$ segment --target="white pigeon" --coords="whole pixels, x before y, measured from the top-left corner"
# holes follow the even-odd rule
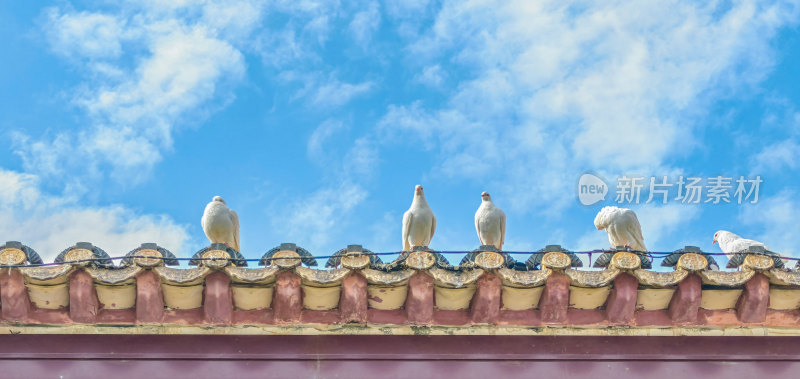
[[[639,221],[634,211],[624,208],[620,208],[613,206],[608,206],[601,209],[594,220],[594,224],[598,230],[606,230],[612,247],[625,246],[640,251],[648,251],[645,246]]]
[[[731,232],[720,230],[715,233],[713,243],[719,243],[720,248],[726,255],[730,259],[737,253],[743,252],[747,251],[750,246],[760,246],[766,250],[770,250],[764,243],[749,239],[745,239]]]
[[[239,251],[239,222],[237,213],[227,207],[226,202],[219,196],[215,196],[211,202],[206,207],[201,222],[204,232],[211,243],[224,243],[238,252]]]
[[[425,198],[422,186],[416,185],[415,191],[411,207],[404,213],[403,220],[402,234],[403,246],[404,251],[410,251],[415,246],[428,246],[435,232],[436,226],[436,218],[429,206]]]
[[[502,246],[504,243],[506,224],[506,216],[504,212],[492,202],[490,195],[486,192],[482,192],[481,196],[482,200],[481,204],[475,214],[475,226],[480,241],[482,245],[490,245],[495,246],[498,250],[502,250]]]

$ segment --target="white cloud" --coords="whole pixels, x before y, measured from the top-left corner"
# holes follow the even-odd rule
[[[403,18],[421,18],[420,15],[428,6],[430,2],[429,0],[409,0],[407,1],[396,1],[387,2],[386,6],[387,8],[387,12],[394,17]]]
[[[69,57],[97,59],[98,58],[116,58],[122,54],[121,40],[124,36],[125,22],[109,15],[97,13],[84,12],[70,13],[61,13],[56,7],[45,10],[48,41],[52,50],[61,55]]]
[[[4,188],[1,194],[0,209],[4,215],[0,229],[5,238],[20,240],[36,249],[46,260],[51,259],[67,245],[79,241],[89,241],[113,254],[123,254],[144,242],[156,242],[176,253],[187,253],[188,234],[184,226],[163,215],[144,214],[121,205],[87,205],[83,203],[89,189],[111,177],[122,183],[133,184],[149,178],[150,171],[172,147],[174,135],[179,128],[196,125],[212,112],[226,105],[232,97],[229,87],[238,83],[245,73],[244,57],[236,46],[244,42],[263,17],[262,4],[254,1],[221,2],[205,1],[161,2],[135,1],[116,4],[99,11],[74,11],[70,5],[44,10],[42,27],[52,50],[70,61],[85,78],[85,82],[68,91],[72,103],[87,112],[88,123],[68,131],[57,125],[44,135],[32,136],[20,131],[11,132],[15,153],[21,157],[25,174],[0,168]]]
[[[73,198],[48,195],[40,191],[41,180],[36,176],[0,169],[0,181],[3,185],[0,189],[0,211],[4,215],[0,220],[0,231],[4,240],[18,240],[35,249],[46,262],[52,262],[58,253],[76,242],[86,241],[100,247],[113,256],[121,256],[145,242],[155,242],[176,254],[188,255],[187,247],[188,235],[185,226],[177,224],[168,216],[143,214],[120,205],[98,206],[80,206]]]
[[[334,146],[324,147],[327,140],[348,127],[342,122],[331,118],[322,123],[309,137],[307,148],[309,157],[324,166],[322,177],[325,183],[309,194],[294,194],[294,200],[287,203],[274,204],[267,213],[275,216],[270,221],[283,238],[288,238],[309,249],[313,253],[332,249],[331,243],[342,236],[341,231],[354,224],[353,217],[370,194],[364,186],[375,177],[378,161],[377,145],[370,138],[364,137],[357,138],[344,152]],[[390,224],[389,215],[385,214],[379,223],[370,223],[371,236],[360,242],[378,246],[386,246],[387,236]]]
[[[398,222],[399,219],[397,215],[391,212],[387,212],[378,220],[372,222],[368,229],[369,233],[359,238],[366,238],[363,245],[374,252],[386,252],[397,251],[402,248],[401,238],[399,238],[400,232],[400,226]],[[393,258],[381,257],[385,262]]]
[[[670,251],[679,249],[687,245],[696,245],[700,242],[691,240],[687,233],[673,234],[679,230],[685,230],[690,223],[698,218],[702,212],[702,207],[695,205],[672,203],[673,204],[659,205],[648,204],[636,208],[636,212],[642,226],[646,244],[649,249],[653,251]]]
[[[330,119],[325,121],[317,127],[309,138],[307,145],[307,156],[313,160],[321,163],[330,155],[325,152],[324,145],[328,139],[334,135],[334,134],[347,128],[347,126],[341,121],[333,119]]]
[[[452,177],[508,183],[500,195],[515,199],[513,205],[524,209],[559,210],[571,203],[563,200],[578,176],[587,170],[622,171],[658,174],[671,169],[665,162],[690,152],[695,145],[694,129],[708,104],[758,85],[775,63],[771,42],[779,29],[796,24],[800,7],[786,1],[764,5],[740,1],[723,10],[717,3],[645,2],[611,2],[574,5],[562,2],[471,2],[445,2],[433,25],[418,39],[411,40],[409,50],[421,67],[453,62],[453,67],[441,67],[445,71],[466,70],[470,75],[453,89],[452,95],[441,108],[417,103],[390,106],[381,123],[386,140],[405,140],[437,150],[435,171]]]
[[[255,40],[255,49],[260,55],[265,64],[275,67],[297,69],[297,66],[307,66],[322,63],[322,58],[317,53],[318,48],[324,48],[331,35],[334,24],[338,19],[350,16],[339,10],[339,1],[279,1],[271,3],[267,13],[288,18],[284,23],[279,22],[258,33]]]
[[[782,191],[776,195],[768,197],[762,196],[757,204],[748,204],[744,206],[739,218],[742,223],[749,226],[752,235],[748,235],[748,230],[740,231],[731,231],[744,237],[758,240],[763,242],[773,250],[786,256],[800,257],[800,250],[798,246],[797,237],[800,233],[800,196],[794,189]]]
[[[384,2],[383,5],[387,19],[396,23],[395,29],[397,34],[402,37],[412,39],[419,38],[420,29],[429,22],[430,16],[435,10],[435,6],[438,7],[438,3],[427,0],[410,0],[408,1],[394,1]]]
[[[321,123],[312,133],[307,142],[307,156],[315,163],[323,167],[328,177],[351,180],[364,180],[372,177],[377,168],[378,158],[378,151],[376,143],[372,139],[365,137],[360,137],[346,146],[341,146],[330,141],[335,135],[345,132],[350,129],[350,125],[336,119],[328,119]]]
[[[143,167],[147,168],[151,167],[156,163],[162,159],[158,149],[153,142],[138,134],[134,129],[126,127],[122,128],[98,127],[87,143],[86,149],[103,157],[109,161],[116,167],[122,170],[123,174],[129,174],[135,170]]]
[[[253,0],[240,0],[234,1],[227,0],[223,1],[209,1],[204,4],[202,10],[203,15],[202,19],[207,26],[219,32],[221,37],[236,44],[243,44],[247,43],[249,37],[257,26],[259,26],[264,15],[264,10],[265,6],[264,2]]]
[[[108,167],[114,179],[137,182],[148,178],[151,169],[171,147],[175,130],[184,125],[196,124],[233,97],[225,87],[238,82],[245,74],[244,56],[228,41],[221,39],[220,35],[240,36],[248,33],[261,16],[260,8],[248,2],[239,2],[240,8],[231,9],[226,5],[206,1],[203,16],[196,22],[175,8],[136,9],[132,16],[124,6],[116,13],[62,11],[50,8],[46,13],[52,22],[45,26],[52,46],[59,54],[94,59],[91,64],[82,65],[91,79],[74,92],[73,102],[87,111],[92,123],[74,132],[60,132],[52,138],[42,137],[36,139],[19,132],[15,133],[16,151],[23,159],[26,171],[40,175],[59,175],[68,170],[83,178],[98,179],[89,175],[103,175]],[[123,54],[136,64],[131,68],[102,58],[116,58]],[[216,105],[209,106],[214,97]]]
[[[339,107],[349,102],[354,98],[368,92],[374,87],[374,83],[369,81],[353,84],[339,81],[333,77],[328,80],[320,83],[311,97],[311,103],[317,106],[334,108]]]
[[[294,29],[287,29],[271,33],[262,34],[257,37],[257,48],[265,64],[280,67],[299,62],[319,61],[320,58],[314,53],[312,49],[308,49],[305,45]]]
[[[38,178],[33,175],[4,170],[0,168],[0,180],[3,184],[0,188],[0,200],[2,205],[7,207],[11,205],[17,206],[24,210],[32,208],[40,203],[40,193],[38,189]]]
[[[354,15],[349,27],[354,39],[362,48],[366,48],[369,44],[372,38],[372,35],[378,30],[381,21],[381,17],[379,9],[379,5],[377,1],[371,1],[366,10],[359,12]]]
[[[370,180],[375,174],[377,170],[379,161],[379,153],[377,145],[372,139],[365,137],[360,137],[354,141],[351,147],[345,154],[341,163],[342,167],[341,171],[343,177],[353,180],[366,181]]]
[[[277,78],[284,83],[298,83],[301,87],[292,94],[291,100],[303,99],[307,102],[309,106],[321,108],[317,110],[326,110],[340,107],[348,103],[355,98],[369,92],[375,87],[375,83],[371,81],[365,81],[358,83],[351,83],[339,80],[335,72],[326,75],[319,72],[305,72],[288,70],[281,73]]]
[[[15,145],[27,171],[45,178],[67,177],[64,173],[86,172],[94,178],[110,173],[120,179],[144,180],[150,169],[168,155],[177,130],[197,123],[233,97],[226,89],[239,83],[247,68],[241,52],[253,51],[280,71],[291,65],[293,72],[281,74],[277,81],[298,82],[303,87],[294,94],[316,111],[332,111],[376,89],[379,79],[344,77],[350,73],[330,70],[319,54],[332,37],[331,28],[344,22],[358,43],[368,45],[381,24],[381,12],[397,25],[399,37],[407,39],[418,81],[440,89],[448,97],[442,105],[418,101],[389,106],[377,132],[355,139],[354,145],[329,166],[339,179],[283,207],[287,214],[296,214],[301,222],[285,227],[297,236],[324,242],[367,196],[363,177],[369,178],[376,169],[379,145],[399,141],[429,150],[437,163],[433,175],[505,183],[496,196],[506,198],[510,207],[523,213],[534,210],[556,214],[574,202],[572,187],[578,175],[588,170],[606,173],[631,172],[660,174],[672,169],[664,163],[694,148],[694,129],[707,104],[758,85],[774,64],[773,38],[779,29],[796,23],[799,7],[787,1],[761,5],[746,1],[726,7],[716,3],[624,2],[569,4],[558,2],[444,2],[432,26],[424,16],[435,9],[426,1],[373,4],[354,15],[337,9],[338,1],[280,1],[266,6],[254,1],[225,2],[199,1],[135,1],[94,13],[54,8],[46,12],[48,41],[57,54],[79,60],[89,79],[75,90],[75,101],[91,115],[90,125],[78,132],[57,132],[37,138],[17,133]],[[337,132],[320,127],[308,141],[307,152],[312,159],[325,153],[325,142]],[[764,162],[778,162],[775,169],[789,165],[787,147],[759,155]],[[671,221],[655,226],[668,230],[681,210],[664,209],[652,216]],[[254,33],[266,14],[277,15],[266,29]],[[331,200],[341,191],[350,193],[353,203]],[[326,207],[319,219],[311,218],[314,203]],[[117,64],[121,56],[134,67]],[[652,234],[648,241],[665,238]]]
[[[786,140],[767,145],[762,151],[755,155],[753,159],[755,162],[752,172],[758,174],[766,172],[771,172],[780,171],[784,169],[797,169],[800,165],[800,143],[793,140]]]
[[[609,240],[605,231],[591,230],[582,235],[576,242],[575,251],[590,251],[600,249],[606,249],[610,248]],[[594,263],[591,261],[587,266]],[[566,247],[570,249],[574,247]]]
[[[143,60],[136,70],[136,74],[132,80],[110,88],[101,88],[83,102],[92,114],[101,116],[117,124],[136,124],[145,119],[156,119],[157,125],[144,133],[147,138],[172,140],[169,137],[170,122],[174,122],[186,113],[215,94],[216,83],[222,79],[240,79],[244,72],[244,64],[242,54],[226,42],[214,38],[207,29],[198,27],[182,28],[178,25],[162,24],[157,27],[172,31],[154,36],[150,48],[150,56]]]
[[[274,214],[281,215],[272,219],[273,226],[279,231],[281,236],[302,246],[316,255],[321,255],[320,251],[324,251],[335,237],[338,237],[341,230],[345,229],[348,222],[348,215],[367,197],[367,192],[358,184],[346,182],[339,185],[321,188],[308,196],[300,197],[295,201],[287,205]]]
[[[331,22],[332,24],[331,16],[327,14],[321,14],[316,16],[304,25],[303,29],[303,33],[312,36],[316,36],[316,41],[319,46],[324,46],[328,39],[332,28]]]
[[[20,132],[12,132],[11,135],[15,153],[22,159],[23,165],[27,171],[35,171],[36,173],[48,176],[65,176],[65,151],[72,150],[73,142],[71,136],[66,133],[59,133],[50,140],[35,140],[28,136]]]
[[[89,240],[110,251],[117,251],[121,245],[163,239],[162,245],[176,249],[185,242],[187,233],[162,216],[141,215],[119,206],[83,207],[77,205],[89,186],[110,176],[122,182],[135,184],[148,178],[151,170],[171,150],[173,139],[180,128],[198,124],[213,111],[226,105],[233,97],[228,88],[241,82],[246,70],[242,50],[260,53],[264,61],[279,67],[300,62],[304,65],[319,62],[315,49],[326,44],[333,20],[349,20],[352,15],[339,11],[337,2],[323,1],[278,2],[270,4],[246,0],[227,2],[209,0],[164,2],[138,0],[92,12],[73,11],[70,5],[48,10],[45,14],[49,22],[43,26],[53,49],[57,54],[72,58],[88,79],[72,92],[72,101],[87,112],[91,123],[77,130],[33,136],[20,132],[13,133],[15,151],[22,159],[25,170],[35,177],[64,187],[59,189],[70,197],[37,194],[38,198],[60,203],[26,216],[19,225],[42,224],[42,234],[23,233],[9,225],[0,225],[0,230],[21,235],[20,239],[35,241],[38,249],[47,250],[74,238]],[[316,231],[312,243],[326,242],[331,225],[341,222],[367,195],[361,186],[348,184],[326,186],[310,195],[308,199],[287,204],[285,209],[298,217],[286,226],[290,236],[309,235],[306,230]],[[298,93],[311,107],[335,109],[372,90],[376,84],[371,81],[344,82],[334,73],[306,73],[298,66],[304,88]],[[332,170],[347,178],[369,174],[374,168],[376,151],[363,137],[330,164]],[[352,30],[365,44],[380,21],[377,3],[353,19]],[[324,142],[335,130],[322,127],[308,142],[308,156],[324,155]],[[272,26],[253,34],[267,12],[289,16],[284,26],[274,31]],[[63,223],[72,216],[85,220],[66,227]],[[347,199],[334,200],[341,192]]]
[[[336,13],[336,9],[340,7],[341,3],[337,0],[332,1],[328,0],[279,0],[273,3],[273,6],[276,10],[294,15],[299,15],[310,14],[315,15],[328,13],[331,14]]]
[[[439,64],[428,66],[423,68],[422,72],[415,76],[414,80],[427,86],[436,88],[441,86],[444,80],[445,73]]]

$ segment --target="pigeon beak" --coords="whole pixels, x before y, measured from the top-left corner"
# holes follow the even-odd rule
[[[717,241],[715,238],[712,242],[712,244],[716,244],[717,242]]]

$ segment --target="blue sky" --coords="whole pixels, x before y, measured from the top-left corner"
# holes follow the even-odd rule
[[[666,204],[620,204],[637,210],[649,249],[668,252],[689,244],[717,253],[711,237],[719,228],[762,241],[786,255],[800,256],[795,239],[800,226],[800,5],[797,1],[630,2],[352,1],[126,1],[6,2],[0,6],[0,240],[22,240],[48,260],[76,241],[90,241],[119,256],[145,242],[156,242],[184,257],[208,244],[199,223],[205,204],[219,194],[239,213],[243,255],[254,259],[281,242],[294,242],[321,256],[356,242],[374,251],[400,250],[400,223],[417,183],[423,185],[439,226],[430,247],[440,250],[471,250],[479,245],[472,218],[485,190],[508,215],[505,250],[530,251],[555,243],[576,251],[607,247],[605,232],[594,230],[593,216],[603,205],[615,205],[614,187],[605,201],[586,207],[577,200],[577,180],[584,172],[596,173],[613,186],[621,175],[653,176],[762,177],[757,204],[684,204],[671,198]]]

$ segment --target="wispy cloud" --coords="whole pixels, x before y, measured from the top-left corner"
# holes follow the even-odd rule
[[[760,175],[769,172],[779,172],[785,169],[793,170],[800,167],[800,143],[794,140],[784,140],[766,146],[757,154],[753,158],[754,164],[752,172]]]
[[[352,83],[340,80],[335,72],[328,74],[313,71],[307,72],[292,70],[281,72],[278,78],[285,84],[300,83],[300,88],[295,91],[292,97],[293,100],[302,99],[309,105],[320,111],[335,109],[343,106],[357,97],[365,94],[372,90],[375,86],[374,82],[369,80],[356,83]]]
[[[258,35],[256,42],[256,48],[259,52],[264,63],[271,66],[280,67],[286,66],[298,62],[320,61],[320,57],[311,49],[307,48],[304,41],[297,35],[297,31],[291,28],[286,29],[266,34]]]
[[[133,224],[130,234],[147,241],[154,225],[173,231],[174,222],[116,206],[79,206],[87,189],[109,177],[130,184],[148,180],[152,169],[169,156],[182,129],[195,127],[234,100],[234,90],[244,83],[262,90],[301,109],[306,125],[319,125],[306,142],[306,156],[317,164],[319,183],[291,193],[286,201],[270,209],[275,230],[312,248],[326,248],[374,195],[373,186],[385,150],[413,148],[425,155],[421,174],[440,181],[498,183],[496,197],[505,199],[510,216],[537,212],[560,218],[574,204],[573,185],[582,172],[657,174],[679,171],[676,162],[698,150],[698,131],[711,104],[757,90],[776,62],[774,44],[778,31],[797,25],[799,6],[793,1],[717,3],[649,2],[566,3],[560,2],[367,2],[357,7],[335,1],[172,1],[138,0],[105,6],[99,11],[76,10],[68,3],[42,12],[44,34],[53,55],[66,60],[84,81],[66,92],[83,125],[66,131],[57,124],[39,136],[18,130],[12,136],[26,173],[17,173],[15,199],[35,198],[55,204],[37,213],[19,213],[24,200],[13,200],[18,225],[57,225],[61,219],[50,218],[68,211],[88,220],[105,217],[113,221],[109,230],[88,222],[69,235],[91,235],[91,227],[125,240],[120,231]],[[640,208],[648,246],[681,237],[670,231],[698,217],[699,210],[669,207]],[[752,160],[759,170],[796,169],[797,134],[785,141],[766,140]],[[442,230],[438,243],[472,246],[474,235],[469,238]],[[588,229],[578,245],[594,248],[606,239],[603,233]],[[380,235],[394,235],[390,214],[381,211]],[[572,230],[542,231],[554,239],[567,239]],[[530,241],[508,236],[520,246],[530,246]],[[247,75],[259,69],[257,80],[248,81]],[[62,185],[54,196],[41,192]],[[262,65],[248,67],[260,58]],[[360,105],[381,104],[369,109]]]
[[[635,208],[643,230],[647,233],[645,239],[647,247],[654,251],[661,251],[675,249],[688,245],[697,245],[698,241],[692,240],[693,236],[685,231],[686,227],[699,218],[702,213],[702,209],[700,206],[676,203],[661,205],[648,204]],[[680,230],[684,233],[675,233]]]
[[[0,208],[5,216],[0,222],[0,229],[7,238],[20,240],[33,247],[47,260],[71,243],[81,240],[89,241],[114,254],[122,254],[144,242],[156,242],[176,253],[186,253],[188,237],[186,228],[165,215],[149,214],[117,204],[86,205],[88,189],[107,186],[109,177],[124,185],[136,184],[148,179],[151,171],[172,148],[174,137],[179,129],[194,126],[232,99],[231,88],[241,80],[245,72],[244,58],[239,48],[263,17],[263,6],[255,1],[230,2],[204,1],[200,3],[134,1],[115,4],[97,11],[78,11],[69,4],[44,10],[40,26],[52,52],[70,63],[83,82],[67,91],[68,101],[82,113],[81,124],[69,129],[58,124],[40,136],[19,130],[11,131],[14,151],[22,160],[24,173],[0,168],[4,191],[0,199]]]
[[[45,12],[46,31],[51,49],[55,52],[66,57],[98,59],[113,58],[119,57],[122,53],[122,45],[121,41],[124,37],[125,21],[111,15],[87,12],[63,13],[57,8],[49,8]]]
[[[144,214],[120,205],[96,206],[81,206],[73,197],[47,195],[40,190],[41,181],[37,176],[0,169],[0,181],[3,185],[0,189],[0,210],[4,215],[0,220],[0,229],[3,233],[3,238],[18,240],[35,249],[47,263],[52,261],[58,253],[75,242],[88,241],[102,248],[113,256],[123,255],[144,242],[155,242],[177,254],[188,255],[188,234],[185,226],[178,224],[169,217],[164,215]]]
[[[87,80],[75,93],[72,102],[85,110],[91,122],[87,127],[71,132],[60,132],[53,137],[26,136],[21,132],[15,133],[17,152],[23,159],[26,171],[40,175],[59,175],[65,170],[82,173],[83,179],[90,173],[104,177],[104,167],[110,167],[112,176],[121,181],[138,182],[147,178],[152,167],[163,158],[163,153],[171,149],[174,134],[179,127],[194,124],[225,103],[217,101],[214,106],[208,107],[209,100],[216,96],[225,96],[225,86],[238,81],[244,76],[245,66],[241,52],[232,45],[260,16],[254,5],[242,1],[243,8],[232,9],[221,4],[207,2],[199,16],[180,18],[176,8],[136,9],[134,3],[123,5],[115,12],[79,12],[69,9],[50,8],[45,13],[48,22],[44,26],[53,51],[77,61],[79,68],[86,70]],[[136,63],[132,68],[115,60],[124,56]],[[245,17],[237,17],[238,13],[250,9]],[[233,40],[227,41],[221,37],[230,35]]]
[[[381,123],[390,139],[422,142],[427,148],[436,148],[437,171],[454,177],[496,181],[508,184],[504,194],[516,200],[515,206],[525,209],[564,209],[570,202],[562,201],[578,174],[587,170],[637,171],[644,174],[666,169],[675,156],[691,151],[697,144],[694,131],[706,105],[759,84],[775,63],[770,42],[779,29],[796,24],[800,7],[784,1],[765,5],[742,1],[722,10],[714,3],[703,4],[646,2],[637,4],[620,2],[576,6],[561,2],[527,3],[450,2],[443,5],[433,25],[421,37],[410,42],[409,49],[423,68],[451,60],[453,66],[441,67],[447,71],[466,69],[471,75],[458,83],[443,107],[420,102],[390,106]]]
[[[732,230],[732,232],[739,234],[746,238],[756,239],[764,242],[773,250],[782,255],[800,257],[800,250],[797,243],[798,225],[800,225],[800,195],[793,189],[786,189],[773,196],[766,197],[762,196],[757,204],[749,205],[742,210],[738,220],[748,228],[741,231]],[[750,230],[753,234],[749,235],[746,230]]]
[[[333,30],[334,23],[339,20],[350,16],[342,10],[338,1],[278,1],[270,4],[268,12],[285,18],[286,22],[278,22],[256,34],[254,50],[259,54],[266,65],[283,70],[306,68],[323,63],[321,51],[326,45]]]
[[[339,120],[333,119],[328,119],[319,125],[313,132],[309,138],[307,145],[307,156],[314,161],[321,163],[327,161],[325,160],[331,156],[325,152],[325,143],[335,134],[348,128],[344,123]]]
[[[273,204],[267,213],[271,215],[272,226],[282,235],[315,251],[323,251],[331,248],[332,241],[341,239],[342,231],[354,225],[354,216],[370,195],[367,185],[374,180],[378,166],[378,148],[374,140],[368,137],[360,137],[343,149],[328,140],[348,129],[348,125],[340,120],[328,119],[318,126],[310,136],[307,145],[308,157],[323,167],[321,175],[323,184],[309,193],[294,193],[292,202]],[[360,241],[362,243],[370,242],[380,246],[386,246],[387,233],[389,222],[385,213],[383,219],[371,227],[372,238]]]
[[[379,5],[377,1],[371,1],[366,7],[367,9],[356,13],[349,25],[350,31],[353,35],[354,40],[363,48],[367,48],[372,39],[373,34],[378,30],[381,20],[381,15],[379,9]]]
[[[414,77],[414,80],[427,86],[435,88],[441,86],[445,78],[446,74],[442,69],[441,65],[437,64],[425,67],[424,67],[422,71]]]
[[[281,216],[272,218],[273,225],[284,237],[301,245],[318,255],[322,255],[321,251],[330,245],[334,237],[339,237],[338,231],[346,228],[347,217],[367,196],[367,192],[357,184],[344,182],[336,186],[327,186],[315,191],[307,196],[300,196],[293,202],[283,207],[275,213]]]
[[[353,84],[339,81],[333,78],[320,83],[311,96],[311,102],[313,105],[327,107],[339,107],[349,102],[356,97],[370,91],[374,86],[373,81],[367,81]]]

